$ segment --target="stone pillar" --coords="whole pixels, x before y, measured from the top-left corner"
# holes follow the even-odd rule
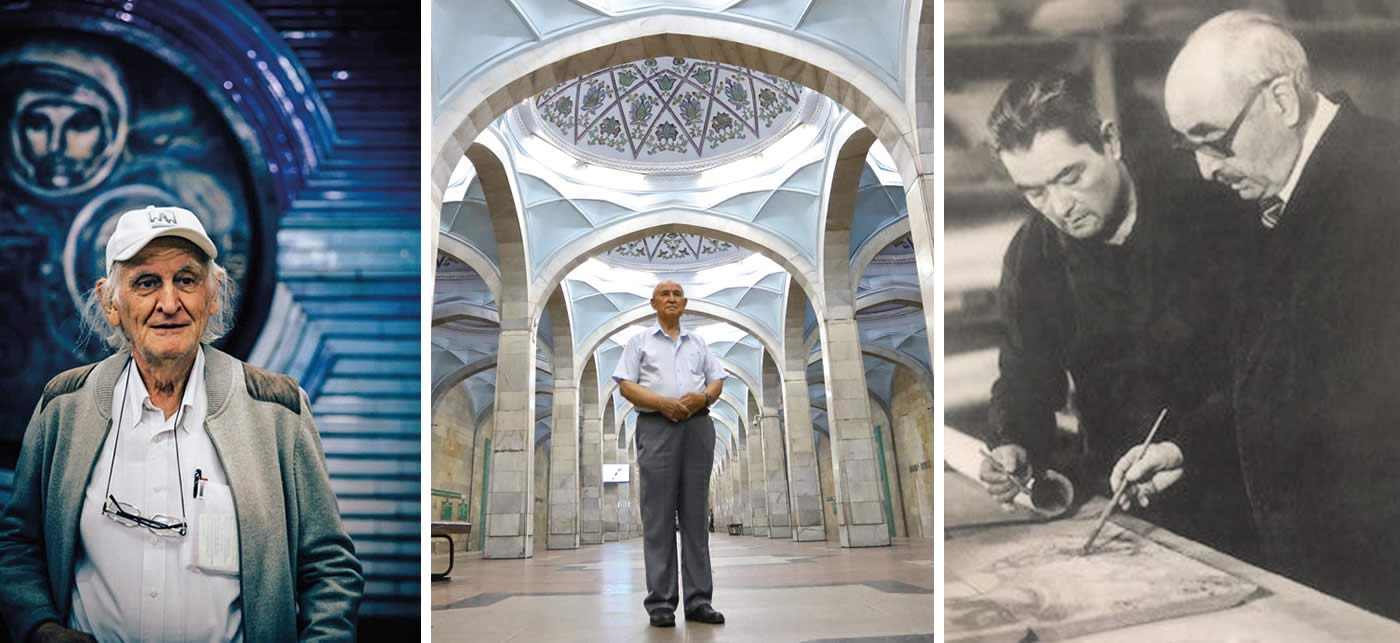
[[[602,500],[602,526],[604,542],[616,542],[618,538],[618,488],[616,484],[604,482]],[[604,412],[602,442],[602,464],[614,464],[618,462],[617,449],[617,424],[614,419],[615,415],[613,403],[608,403]]]
[[[737,517],[732,504],[732,470],[726,465],[720,467],[717,461],[716,472],[712,475],[718,480],[711,503],[715,508],[716,514],[727,524],[735,521]]]
[[[741,535],[752,535],[754,527],[751,520],[751,495],[750,490],[752,482],[750,475],[748,447],[749,442],[747,432],[740,434],[735,460],[735,467],[740,479],[738,500],[740,521],[743,525]],[[742,425],[747,421],[741,417],[738,424]]]
[[[785,454],[777,409],[766,409],[760,417],[760,428],[763,444],[766,480],[769,538],[787,539],[792,537]]]
[[[536,331],[532,329],[502,330],[499,336],[495,404],[495,431],[492,447],[484,558],[527,558],[533,555],[534,481],[533,477],[534,397],[536,358]]]
[[[818,434],[817,445],[818,468],[823,496],[823,505],[825,524],[825,533],[827,542],[839,543],[840,538],[838,529],[841,523],[836,506],[830,441],[825,434]]]
[[[579,423],[578,419],[579,399],[578,388],[564,384],[556,373],[554,396],[550,464],[548,534],[547,549],[576,549],[579,545]]]
[[[751,536],[769,537],[766,473],[765,457],[758,408],[755,401],[749,399],[750,420],[748,440],[748,452],[750,480],[749,484],[750,500],[749,507],[753,528]]]
[[[941,286],[937,283],[942,274],[937,268],[939,263],[934,259],[935,205],[935,188],[933,171],[931,163],[920,174],[916,180],[910,182],[906,176],[905,196],[911,227],[911,237],[914,246],[919,285],[924,308],[926,328],[936,329],[935,307],[931,304],[943,296]],[[938,332],[927,332],[931,357],[942,354]],[[926,128],[930,130],[937,126],[930,105],[928,122],[934,124]],[[927,157],[932,158],[934,153],[927,153]],[[921,103],[921,113],[924,108]]]
[[[602,455],[603,425],[599,400],[599,384],[594,360],[590,357],[581,381],[582,393],[580,398],[582,419],[580,443],[579,538],[581,544],[599,544],[603,543],[602,512]]]
[[[641,538],[647,529],[641,522],[641,466],[637,464],[637,445],[636,436],[633,436],[633,440],[631,440],[631,479],[633,479],[636,485],[631,486],[631,511],[633,511],[633,516],[637,521],[637,538]]]
[[[618,540],[624,540],[630,538],[634,527],[631,518],[632,511],[630,482],[624,482],[614,484],[618,492]],[[617,449],[618,464],[626,465],[630,469],[629,455],[625,445],[625,426],[619,428],[619,443]]]
[[[863,361],[857,322],[853,319],[828,317],[821,326],[822,358],[826,383],[829,427],[832,440],[833,470],[837,500],[843,522],[839,530],[842,547],[886,546],[890,544],[876,458]]]
[[[569,314],[563,288],[556,288],[546,305],[551,322],[553,358],[553,382],[554,386],[551,431],[551,456],[549,466],[548,496],[547,549],[576,549],[579,544],[579,414],[580,394]]]
[[[638,515],[638,491],[639,483],[635,476],[635,449],[632,445],[632,441],[624,437],[624,444],[619,447],[619,452],[628,468],[628,482],[622,486],[627,508],[624,521],[626,525],[622,538],[626,539],[640,536],[640,523]],[[622,431],[626,431],[625,425]]]
[[[707,498],[707,503],[716,511],[717,515],[723,516],[725,509],[719,491],[723,488],[723,484],[720,471],[717,465],[712,471],[711,476],[710,485]]]
[[[805,371],[785,373],[781,382],[777,381],[776,372],[772,378],[765,377],[765,386],[780,387],[782,392],[790,491],[794,522],[793,529],[795,541],[818,541],[825,540],[820,484],[818,475],[810,407]]]
[[[477,428],[473,448],[473,474],[469,507],[469,522],[474,523],[473,531],[468,540],[468,551],[479,551],[484,547],[485,541],[486,507],[489,496],[488,484],[489,478],[488,472],[490,453],[489,449],[494,437],[494,416],[493,409],[486,409]]]
[[[533,527],[532,531],[534,547],[542,551],[547,548],[548,525],[549,486],[551,448],[543,444],[536,444],[533,449],[534,467]]]
[[[730,497],[730,502],[734,516],[733,521],[737,523],[743,523],[745,514],[743,500],[746,493],[743,483],[742,467],[740,465],[740,454],[737,448],[729,453],[727,458],[730,481],[730,486],[727,490]]]

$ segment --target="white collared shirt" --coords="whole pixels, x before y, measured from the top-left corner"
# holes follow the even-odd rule
[[[1339,110],[1339,106],[1324,95],[1318,94],[1318,103],[1313,117],[1308,126],[1301,143],[1301,149],[1286,182],[1277,195],[1283,201],[1285,209],[1290,200],[1308,160],[1314,151],[1324,133],[1335,117]]]
[[[646,332],[637,334],[628,340],[612,378],[617,381],[626,380],[635,382],[662,397],[677,398],[691,392],[702,392],[706,384],[727,377],[723,367],[711,353],[703,339],[681,327],[679,337],[673,341],[657,323]],[[638,407],[639,411],[655,411],[647,408]]]
[[[119,376],[112,401],[112,423],[88,482],[79,519],[79,544],[68,627],[91,633],[100,641],[241,641],[243,636],[236,525],[227,478],[205,426],[208,402],[204,375],[205,357],[201,346],[177,413],[168,418],[153,405],[138,368],[131,361]],[[110,494],[123,503],[135,506],[144,517],[161,513],[179,520],[183,511],[188,527],[186,536],[159,537],[143,527],[127,527],[102,514],[110,471]],[[179,472],[176,468],[176,419],[178,418]],[[207,480],[195,488],[194,471]]]
[[[1135,187],[1130,177],[1127,182],[1127,187],[1129,191],[1129,202],[1127,206],[1127,212],[1113,236],[1106,241],[1107,245],[1119,246],[1123,245],[1129,238],[1135,227],[1137,215],[1137,201]]]

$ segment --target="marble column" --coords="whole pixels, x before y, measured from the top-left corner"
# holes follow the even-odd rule
[[[749,489],[750,497],[749,509],[753,527],[752,536],[769,537],[766,473],[765,459],[758,407],[751,398],[749,408],[751,421],[748,438],[748,452],[750,479]]]
[[[576,549],[579,545],[579,430],[578,413],[579,393],[576,387],[563,385],[556,373],[554,396],[550,464],[548,534],[547,549]]]
[[[785,453],[777,409],[766,409],[760,417],[760,427],[764,452],[767,496],[766,505],[768,512],[769,538],[778,539],[787,539],[792,537],[787,475],[785,463]]]
[[[534,548],[543,552],[547,547],[548,523],[549,487],[551,448],[543,444],[536,444],[533,449],[534,467],[533,476],[534,480],[533,537]]]
[[[890,544],[875,450],[858,326],[854,319],[829,317],[821,325],[822,359],[826,383],[829,427],[832,440],[833,471],[839,514],[843,520],[839,532],[842,547],[886,546]]]
[[[919,287],[924,307],[926,329],[936,329],[935,307],[931,304],[943,296],[938,280],[941,276],[934,258],[935,202],[935,190],[933,170],[931,163],[915,180],[906,184],[906,203],[911,223],[911,237],[914,246]],[[942,355],[938,333],[928,332],[930,355]],[[929,118],[929,123],[938,123],[935,119]]]
[[[477,527],[486,524],[485,508],[488,500],[489,489],[487,489],[489,480],[488,468],[491,455],[488,446],[494,438],[494,420],[493,409],[487,408],[480,417],[473,445],[473,467],[471,493],[469,508],[469,520],[474,526],[469,538],[467,549],[471,551],[480,551],[485,545],[485,530]]]
[[[533,477],[534,399],[536,355],[536,333],[534,329],[502,330],[499,337],[495,403],[495,431],[492,447],[484,558],[527,558],[533,555],[534,481]]]
[[[618,540],[624,540],[630,538],[634,526],[631,521],[631,497],[630,482],[614,483],[617,490],[618,500]],[[630,470],[629,454],[624,444],[618,444],[617,449],[617,463],[627,466]],[[619,442],[625,442],[625,427],[619,427]]]
[[[602,529],[604,542],[616,542],[618,538],[618,488],[616,484],[604,482],[602,498]],[[612,404],[608,404],[604,413],[602,441],[602,464],[614,464],[618,463],[617,448],[617,424],[614,419],[614,409]]]
[[[751,501],[751,495],[750,490],[752,482],[750,474],[748,447],[749,441],[747,432],[740,434],[739,445],[735,460],[735,464],[740,480],[740,485],[738,501],[740,521],[743,525],[741,533],[745,535],[754,535],[754,526],[750,518],[752,514],[750,507]],[[739,424],[745,424],[745,419],[740,419]]]
[[[581,380],[583,391],[580,397],[582,421],[580,442],[579,539],[581,544],[599,544],[603,543],[602,512],[602,455],[603,425],[599,400],[598,381],[595,362],[590,358]]]
[[[785,373],[782,381],[765,382],[765,386],[782,386],[784,423],[786,430],[789,479],[789,488],[794,515],[794,539],[798,541],[823,541],[825,536],[821,494],[811,419],[811,411],[805,371]]]
[[[556,288],[547,303],[552,333],[554,391],[553,396],[548,491],[546,549],[576,549],[579,545],[579,416],[580,392],[569,315],[562,288]]]
[[[730,482],[729,493],[734,522],[743,524],[745,515],[743,499],[746,494],[744,489],[740,454],[737,448],[730,452],[727,457]]]
[[[628,446],[630,469],[630,477],[631,483],[629,487],[631,495],[632,523],[635,527],[632,537],[641,537],[643,533],[640,511],[640,474],[637,457],[635,438],[635,433],[632,439],[628,439]]]
[[[732,490],[732,468],[725,464],[718,473],[719,483],[716,490],[717,496],[712,496],[717,515],[727,524],[737,521],[738,516],[733,505]]]

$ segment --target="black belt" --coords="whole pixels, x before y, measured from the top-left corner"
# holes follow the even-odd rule
[[[664,415],[658,411],[642,411],[638,411],[639,416],[653,416],[664,417]],[[707,407],[695,412],[691,417],[708,416],[711,410]]]

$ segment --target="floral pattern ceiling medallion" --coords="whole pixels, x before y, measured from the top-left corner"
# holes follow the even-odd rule
[[[568,81],[538,95],[532,103],[549,136],[594,158],[627,164],[679,164],[726,158],[749,152],[795,125],[797,113],[811,92],[798,84],[768,74],[725,64],[669,56],[625,64]]]
[[[676,269],[697,270],[727,263],[748,256],[751,252],[728,242],[698,235],[674,232],[668,232],[638,239],[613,248],[599,257],[605,262],[616,266],[648,270],[672,270]]]
[[[915,249],[910,234],[905,234],[892,242],[878,253],[871,261],[876,264],[902,264],[915,262]]]

